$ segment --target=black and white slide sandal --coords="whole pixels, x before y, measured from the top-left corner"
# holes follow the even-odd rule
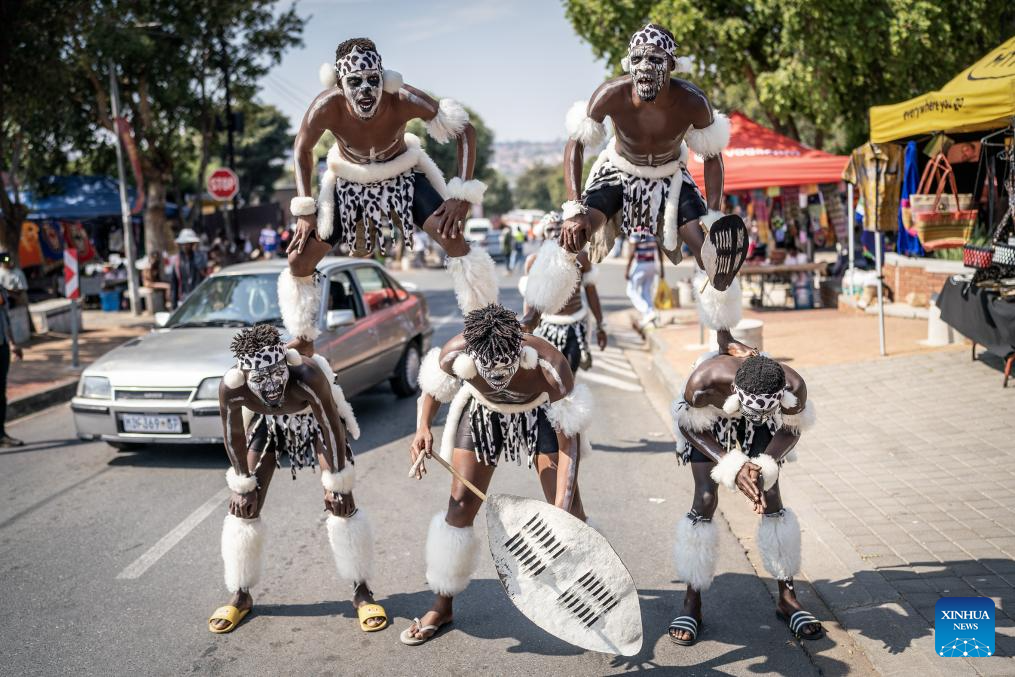
[[[781,611],[777,610],[776,615],[779,619],[785,622],[798,640],[817,640],[823,638],[825,634],[823,627],[818,619],[808,612],[804,610],[795,611],[790,617]],[[816,632],[808,634],[801,632],[801,628],[809,624],[817,625],[818,629]]]
[[[713,287],[718,291],[724,291],[729,288],[746,259],[749,248],[749,239],[746,226],[742,218],[736,215],[726,215],[716,220],[706,233],[701,256],[705,271]]]
[[[691,646],[696,642],[701,628],[703,628],[703,623],[690,616],[679,616],[672,621],[668,629],[670,638],[673,643],[684,646]],[[691,634],[691,639],[681,639],[674,636],[673,631],[683,631]]]

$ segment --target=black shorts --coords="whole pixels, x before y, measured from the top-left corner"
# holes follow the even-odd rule
[[[426,220],[443,204],[444,199],[433,186],[422,172],[413,172],[413,188],[412,211],[414,224],[421,229]],[[330,236],[325,241],[334,247],[345,240],[345,236],[338,224],[342,223],[338,213],[339,205],[336,185],[335,208],[335,225]]]
[[[596,209],[606,215],[607,219],[614,217],[623,207],[623,185],[619,183],[601,183],[585,192],[583,202],[587,207]],[[684,168],[683,173],[683,184],[680,195],[678,207],[678,226],[699,218],[707,214],[707,207],[701,193],[690,174]],[[664,210],[660,209],[658,222],[662,222]]]
[[[544,408],[540,408],[537,414],[537,429],[536,454],[551,454],[559,452],[556,432],[549,421]],[[475,452],[476,448],[473,439],[470,418],[466,410],[461,417],[456,434],[455,443],[455,448]],[[492,435],[498,458],[503,454],[503,440],[499,426],[493,426]]]

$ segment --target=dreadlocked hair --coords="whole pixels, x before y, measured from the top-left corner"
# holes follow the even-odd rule
[[[491,361],[508,356],[518,356],[521,347],[522,337],[521,326],[514,312],[498,304],[491,304],[470,312],[465,316],[463,335],[467,350],[476,360]]]
[[[336,62],[344,56],[350,53],[353,49],[358,48],[362,51],[370,51],[377,52],[376,44],[371,39],[365,38],[354,38],[341,42],[336,49]]]
[[[267,323],[263,323],[242,330],[235,335],[230,345],[230,349],[236,358],[257,353],[266,346],[273,345],[281,342],[281,337],[276,327]]]
[[[734,384],[742,391],[752,394],[773,394],[781,392],[786,384],[785,374],[781,365],[776,361],[766,356],[756,355],[748,358],[739,366],[734,379]]]

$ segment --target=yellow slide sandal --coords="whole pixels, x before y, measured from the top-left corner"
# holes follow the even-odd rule
[[[209,619],[209,631],[216,634],[222,634],[230,632],[235,629],[245,616],[249,613],[250,609],[240,609],[230,604],[217,608]],[[229,622],[229,624],[223,628],[217,628],[212,625],[213,621],[222,620]]]
[[[383,607],[378,604],[366,604],[357,608],[357,614],[361,629],[365,632],[375,632],[383,629],[388,626],[388,621],[386,613]],[[382,618],[383,622],[378,625],[372,627],[367,624],[367,620],[375,618]]]

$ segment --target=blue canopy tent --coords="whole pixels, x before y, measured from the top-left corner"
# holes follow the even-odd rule
[[[68,176],[51,176],[43,179],[39,191],[27,190],[21,191],[21,200],[30,210],[27,219],[32,220],[84,220],[120,216],[119,186],[116,180],[107,176],[93,176],[72,175]],[[179,210],[176,204],[166,202],[166,216],[172,218],[177,216]],[[132,205],[135,197],[135,189],[128,188],[128,203]],[[9,191],[12,200],[14,195]]]

